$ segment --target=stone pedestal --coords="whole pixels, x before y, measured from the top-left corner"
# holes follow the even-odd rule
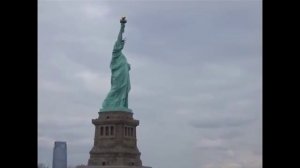
[[[90,157],[88,161],[88,165],[79,168],[150,168],[148,167],[143,167],[142,162],[140,158],[141,153],[139,151],[137,147],[136,128],[139,124],[138,120],[133,119],[133,112],[117,111],[108,111],[106,112],[99,112],[99,116],[97,119],[93,119],[92,122],[95,126],[94,146],[92,148],[90,152]]]

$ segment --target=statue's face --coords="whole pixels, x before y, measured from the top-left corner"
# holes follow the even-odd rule
[[[114,52],[116,52],[120,51],[124,48],[125,42],[125,40],[122,40],[122,41],[118,43],[118,44],[114,46]]]
[[[125,40],[122,40],[121,42],[121,46],[120,46],[123,50],[123,48],[125,44]]]

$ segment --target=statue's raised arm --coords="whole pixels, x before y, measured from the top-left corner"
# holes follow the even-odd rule
[[[120,31],[118,37],[117,41],[121,41],[120,42],[123,40],[122,35],[124,32],[125,27],[125,23],[127,23],[126,17],[122,17],[120,21],[121,25]]]
[[[117,56],[117,52],[118,53],[120,53],[124,47],[125,41],[122,36],[122,34],[124,33],[125,25],[126,21],[127,23],[126,17],[122,17],[120,20],[121,26],[118,36],[117,41],[116,41],[113,49],[113,53],[116,53],[114,56]]]

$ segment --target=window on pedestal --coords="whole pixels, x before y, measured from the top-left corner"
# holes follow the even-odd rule
[[[133,127],[129,127],[125,126],[124,129],[124,135],[127,136],[134,137],[134,128]]]
[[[133,128],[131,126],[130,131],[130,136],[134,137],[133,136]]]
[[[102,126],[100,128],[100,135],[103,136],[103,134],[104,130]]]
[[[108,136],[109,134],[109,126],[106,126],[105,129],[105,135]]]
[[[131,136],[131,127],[128,127],[128,136]]]
[[[114,135],[114,126],[111,126],[110,129],[110,135]]]

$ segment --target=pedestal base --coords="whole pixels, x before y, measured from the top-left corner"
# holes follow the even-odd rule
[[[105,112],[99,112],[99,116],[97,119],[93,119],[92,122],[95,126],[95,131],[94,144],[90,152],[90,157],[88,161],[87,167],[82,168],[148,168],[144,167],[140,158],[141,153],[139,151],[137,145],[136,132],[136,128],[139,124],[139,121],[134,119],[132,112],[120,111],[107,111]]]

